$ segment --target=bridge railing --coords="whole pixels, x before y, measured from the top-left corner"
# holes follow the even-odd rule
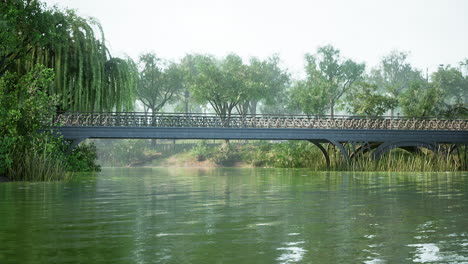
[[[305,128],[328,129],[373,129],[396,130],[468,130],[468,120],[462,119],[448,119],[432,117],[425,118],[387,117],[335,116],[317,116],[295,115],[232,115],[222,117],[216,114],[170,113],[158,114],[134,112],[89,113],[79,112],[66,112],[57,114],[54,119],[54,124],[58,126],[77,126],[106,127],[117,127],[121,126],[130,127],[154,127],[219,128]]]

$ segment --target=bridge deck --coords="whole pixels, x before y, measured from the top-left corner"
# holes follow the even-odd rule
[[[468,120],[458,119],[423,118],[419,119],[409,118],[355,117],[343,116],[327,117],[283,115],[249,115],[245,116],[235,115],[223,118],[216,115],[194,114],[157,114],[131,113],[64,113],[54,117],[54,124],[66,139],[105,138],[143,138],[178,139],[250,139],[273,140],[312,140],[320,142],[334,141],[345,142],[377,142],[400,141],[426,141],[442,143],[468,143]]]

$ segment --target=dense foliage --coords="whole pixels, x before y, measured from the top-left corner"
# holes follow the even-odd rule
[[[467,62],[461,62],[459,67],[449,66],[442,66],[434,73],[425,76],[407,62],[408,52],[393,51],[383,57],[378,66],[366,72],[366,65],[343,57],[337,48],[327,45],[317,49],[316,54],[305,54],[305,78],[292,80],[288,71],[280,67],[281,61],[277,54],[264,60],[252,57],[247,64],[237,54],[230,54],[222,59],[210,55],[194,54],[187,55],[178,63],[160,63],[164,61],[153,54],[143,54],[140,59],[140,86],[137,98],[148,109],[154,112],[174,111],[185,112],[214,112],[225,119],[234,114],[244,115],[260,113],[271,114],[335,115],[338,110],[342,114],[366,116],[378,116],[389,115],[395,117],[399,116],[420,117],[434,116],[454,118],[468,118],[468,77],[465,70]]]
[[[138,98],[144,106],[145,112],[150,111],[153,113],[159,112],[166,104],[174,101],[177,95],[182,89],[183,81],[181,68],[174,63],[167,65],[153,54],[151,52],[140,56],[139,62],[141,69],[138,80],[137,93]]]
[[[60,110],[83,111],[91,111],[128,110],[132,109],[134,101],[133,91],[136,84],[136,75],[130,70],[126,60],[111,57],[105,43],[104,35],[100,24],[94,19],[88,19],[77,16],[73,11],[47,7],[39,1],[33,0],[8,0],[0,2],[0,40],[2,44],[0,50],[0,77],[7,71],[25,74],[30,71],[38,64],[54,69],[55,77],[53,84],[46,88],[49,95],[54,95],[58,98],[57,102]]]
[[[43,128],[42,120],[50,118],[53,110],[53,98],[49,97],[43,90],[51,83],[53,74],[52,71],[41,67],[36,67],[30,72],[23,76],[7,72],[0,80],[0,127],[1,143],[0,152],[3,158],[0,167],[0,173],[5,173],[7,170],[19,165],[23,160],[21,156],[22,153],[41,152],[45,155],[53,155],[56,151],[57,144],[52,143],[57,140],[47,132],[41,133],[36,132]],[[41,149],[37,149],[39,145]]]
[[[0,158],[0,175],[6,175],[12,180],[57,180],[67,178],[67,171],[94,171],[100,169],[95,163],[96,155],[94,146],[82,145],[68,154],[66,142],[53,132],[50,128],[52,118],[57,110],[91,111],[98,110],[127,110],[132,108],[134,102],[133,91],[137,81],[135,71],[130,71],[126,60],[111,57],[106,47],[100,25],[92,19],[85,19],[77,16],[73,11],[48,8],[37,0],[7,0],[0,2]],[[100,32],[100,37],[95,36],[96,29]]]
[[[63,140],[55,134],[48,125],[54,113],[56,98],[47,94],[46,90],[53,80],[53,71],[42,66],[37,66],[28,73],[22,76],[7,72],[0,80],[0,127],[1,143],[0,152],[2,156],[2,163],[0,163],[0,174],[6,173],[11,180],[59,180],[67,177],[66,171],[89,170],[95,171],[99,169],[94,162],[96,158],[89,150],[89,146],[84,145],[70,154],[66,155],[67,146]]]

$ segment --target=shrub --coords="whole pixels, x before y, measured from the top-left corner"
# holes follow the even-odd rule
[[[97,157],[96,148],[95,144],[91,143],[89,144],[80,144],[72,150],[70,154],[67,157],[67,170],[75,172],[87,172],[100,171],[101,168],[100,165],[96,164]]]
[[[211,149],[207,144],[205,140],[200,140],[202,141],[198,141],[194,148],[190,151],[192,156],[194,156],[197,161],[204,161],[212,157],[213,155],[212,147]]]

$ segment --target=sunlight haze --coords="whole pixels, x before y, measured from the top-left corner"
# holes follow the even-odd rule
[[[126,54],[135,59],[143,52],[154,51],[159,57],[176,61],[188,53],[207,53],[220,56],[233,52],[241,56],[246,60],[252,56],[263,58],[275,53],[279,53],[284,65],[296,76],[302,75],[304,53],[314,53],[319,46],[330,44],[341,50],[342,56],[366,63],[368,68],[376,66],[381,57],[396,49],[410,52],[409,62],[424,72],[428,69],[431,73],[441,64],[457,65],[461,60],[468,57],[468,36],[465,31],[468,26],[468,1],[458,0],[374,1],[370,0],[348,1],[299,1],[238,0],[234,1],[204,0],[193,1],[181,0],[168,1],[134,0],[46,0],[47,4],[76,9],[79,15],[95,17],[103,26],[107,41],[114,55],[119,56]]]

